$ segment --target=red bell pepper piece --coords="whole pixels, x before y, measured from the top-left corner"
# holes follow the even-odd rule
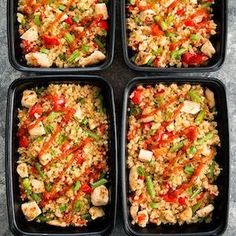
[[[154,36],[160,36],[164,34],[164,33],[157,24],[153,24],[152,26],[151,24],[151,34]]]
[[[109,27],[107,21],[103,20],[100,20],[97,25],[101,28],[107,31],[108,31]]]
[[[65,21],[67,24],[72,25],[73,23],[72,17],[67,17],[69,18],[65,19]]]
[[[178,200],[179,204],[182,205],[186,205],[186,198],[182,197],[179,197]]]
[[[92,188],[87,184],[83,184],[81,187],[81,191],[85,193],[90,194],[92,192]]]
[[[183,54],[182,59],[183,63],[187,64],[188,65],[200,65],[208,59],[209,58],[205,55],[200,53],[199,54],[195,53],[191,53],[187,52],[188,53]]]
[[[176,12],[177,14],[178,15],[183,15],[185,11],[184,9],[180,9]]]
[[[43,112],[43,109],[41,105],[37,103],[36,104],[32,106],[29,110],[29,115],[31,118],[35,118],[36,115],[41,116]]]
[[[19,146],[22,147],[27,148],[29,144],[29,137],[25,136],[20,136],[19,139]]]
[[[45,35],[41,37],[43,38],[42,39],[45,45],[48,46],[58,46],[60,43],[59,39],[57,37]]]
[[[136,89],[133,93],[133,97],[131,98],[132,102],[136,105],[140,103],[141,101],[142,90],[140,90]]]

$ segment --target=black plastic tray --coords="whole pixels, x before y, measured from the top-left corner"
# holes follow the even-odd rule
[[[8,94],[6,128],[6,184],[9,226],[10,230],[16,235],[26,235],[30,236],[41,235],[56,235],[60,236],[65,235],[108,235],[113,230],[116,216],[117,194],[117,143],[116,132],[115,113],[113,89],[111,88],[110,84],[100,77],[96,76],[55,76],[46,76],[30,77],[23,79],[17,79],[9,86]],[[110,168],[110,181],[111,183],[109,187],[110,197],[110,203],[106,209],[107,215],[103,218],[90,223],[87,227],[80,228],[78,227],[68,227],[64,228],[52,226],[46,224],[34,222],[27,222],[20,208],[20,195],[18,177],[16,170],[17,161],[19,156],[17,152],[18,144],[17,135],[16,137],[18,120],[17,115],[17,108],[20,107],[20,99],[22,92],[26,89],[32,88],[36,86],[47,86],[51,83],[58,84],[64,83],[87,84],[95,85],[101,87],[107,109],[109,124],[109,143],[108,164]]]
[[[229,141],[228,118],[226,96],[224,84],[218,80],[211,78],[207,80],[203,78],[198,78],[170,77],[140,77],[134,79],[127,84],[124,94],[121,139],[121,170],[123,206],[124,223],[125,231],[131,235],[176,235],[219,235],[223,233],[227,227],[229,194],[229,166],[230,162],[229,149]],[[159,83],[169,84],[173,83],[182,84],[188,83],[189,84],[199,84],[212,90],[215,95],[217,115],[216,117],[217,127],[221,141],[221,146],[217,151],[216,159],[222,169],[222,171],[217,181],[217,184],[219,188],[219,195],[216,199],[212,222],[209,224],[204,223],[184,225],[180,226],[176,225],[162,225],[158,226],[154,224],[149,224],[146,228],[142,228],[136,225],[131,225],[131,218],[129,213],[128,190],[128,171],[126,163],[127,157],[127,148],[126,150],[127,141],[126,137],[128,124],[128,102],[129,96],[137,85],[153,85]]]
[[[222,65],[224,61],[226,52],[227,34],[227,0],[215,1],[213,8],[213,12],[214,16],[213,18],[217,25],[217,35],[212,36],[211,40],[216,50],[216,54],[211,58],[206,66],[194,67],[182,68],[170,67],[164,68],[160,68],[144,66],[140,66],[136,65],[130,60],[133,55],[132,50],[128,46],[128,32],[126,24],[126,8],[127,0],[121,0],[121,15],[122,37],[123,49],[124,59],[127,65],[132,69],[136,71],[145,72],[152,72],[161,73],[165,72],[169,73],[198,72],[206,72],[215,71],[219,69]]]
[[[17,10],[18,0],[7,0],[7,24],[8,46],[8,50],[9,60],[12,66],[17,70],[26,72],[49,73],[57,73],[74,72],[78,72],[99,71],[108,68],[112,63],[114,55],[115,33],[116,11],[116,1],[110,0],[107,5],[109,16],[108,22],[109,26],[107,37],[106,51],[107,51],[106,57],[105,61],[98,64],[83,68],[81,67],[64,68],[52,67],[48,68],[44,67],[34,67],[27,65],[25,60],[23,58],[22,50],[20,47],[20,37],[18,31],[18,27],[19,25],[17,21]]]

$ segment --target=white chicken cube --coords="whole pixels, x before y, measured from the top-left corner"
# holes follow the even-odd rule
[[[25,108],[29,108],[35,104],[38,100],[36,92],[32,90],[25,90],[23,93],[23,95],[21,101],[22,106],[27,107]]]
[[[46,165],[51,161],[52,157],[50,153],[46,153],[44,154],[39,157],[40,164],[41,163],[44,167]]]
[[[77,120],[82,121],[84,117],[81,107],[78,105],[76,108],[76,113],[75,111],[74,116]]]
[[[202,149],[201,154],[205,156],[209,156],[211,153],[211,149],[206,145],[204,145]]]
[[[172,132],[170,131],[174,131],[175,127],[173,122],[166,127],[167,131]]]
[[[216,51],[212,44],[208,39],[203,45],[201,48],[201,52],[202,52],[206,55],[211,58],[213,54],[215,54]]]
[[[215,99],[214,94],[211,90],[207,88],[205,91],[205,94],[207,101],[208,104],[211,109],[214,107],[215,107]]]
[[[49,225],[57,226],[62,227],[66,227],[67,226],[65,222],[62,222],[58,220],[51,220],[47,222]]]
[[[191,114],[197,114],[200,110],[200,104],[192,101],[186,100],[185,100],[183,104],[183,106],[181,110],[183,112]]]
[[[130,214],[134,221],[135,220],[136,220],[137,215],[139,207],[140,206],[134,205],[133,204],[130,208]]]
[[[33,52],[26,54],[25,57],[27,61],[27,62],[29,65],[45,67],[50,67],[52,65],[53,61],[49,59],[48,55],[44,53],[38,52]]]
[[[101,217],[105,215],[105,214],[102,208],[98,207],[93,207],[95,206],[91,207],[89,210],[89,214],[91,215],[92,220],[94,220]]]
[[[32,221],[33,220],[38,216],[41,214],[41,210],[35,201],[30,201],[32,202],[27,202],[22,204],[21,207],[23,213],[28,221]]]
[[[32,191],[35,193],[41,193],[45,191],[44,182],[42,181],[36,180],[38,179],[32,179],[31,182],[32,187]]]
[[[89,122],[89,127],[91,130],[95,129],[98,125],[98,124],[95,120],[91,119],[89,119],[88,124]]]
[[[20,163],[17,167],[17,172],[21,178],[25,178],[28,177],[28,168],[26,163]]]
[[[138,181],[138,175],[137,168],[138,167],[134,166],[130,169],[129,176],[129,182],[130,188],[133,192],[134,191],[138,188],[138,184],[137,179]]]
[[[37,26],[32,26],[31,28],[26,31],[22,36],[21,34],[21,39],[28,40],[26,41],[32,42],[36,41],[38,38],[38,30]]]
[[[214,209],[214,206],[211,204],[210,204],[205,207],[197,211],[196,214],[200,217],[205,217],[211,213]]]
[[[29,129],[29,134],[32,136],[37,136],[44,135],[46,132],[43,124],[40,120],[40,122],[33,127],[34,128]]]
[[[140,161],[146,162],[150,162],[153,156],[153,152],[148,150],[142,149],[141,149],[139,153],[138,158]]]
[[[189,1],[193,4],[197,4],[199,2],[196,0],[191,0]]]
[[[82,58],[80,59],[79,63],[82,67],[95,64],[105,59],[106,57],[103,53],[97,50],[95,51],[90,55],[88,57]]]
[[[92,193],[91,194],[91,201],[94,206],[103,206],[108,204],[109,198],[108,193],[108,189],[103,185],[100,186],[94,189]]]
[[[148,222],[149,218],[147,210],[141,210],[143,211],[139,211],[137,215],[138,215],[137,219],[139,219],[139,215],[141,217],[142,215],[142,220],[140,220],[137,222],[140,227],[146,227],[146,226]]]
[[[108,19],[108,13],[107,8],[105,3],[97,3],[95,6],[95,12],[97,15],[101,15],[103,16],[103,20],[104,20]]]

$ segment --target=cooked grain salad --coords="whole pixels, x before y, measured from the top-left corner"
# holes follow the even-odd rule
[[[18,7],[17,19],[19,23],[19,32],[21,41],[20,45],[22,49],[24,57],[28,65],[38,67],[84,67],[96,64],[105,60],[106,56],[106,38],[108,29],[108,25],[107,21],[108,17],[107,0],[59,0],[19,0]]]
[[[129,32],[128,35],[128,46],[132,49],[133,53],[132,61],[137,65],[141,66],[143,65],[155,67],[179,67],[200,66],[207,63],[207,62],[216,52],[211,40],[211,36],[216,34],[216,25],[212,18],[212,5],[216,2],[213,0],[161,0],[157,1],[147,0],[129,0],[127,4],[127,27]]]
[[[216,112],[214,94],[210,89],[201,87],[200,85],[188,85],[190,84],[179,85],[173,84],[169,85],[159,84],[153,87],[151,86],[140,86],[136,87],[130,96],[128,131],[127,137],[128,141],[127,147],[128,153],[127,165],[129,169],[129,191],[130,213],[133,224],[137,224],[141,227],[146,227],[147,223],[162,224],[176,224],[204,222],[210,223],[214,209],[214,200],[219,193],[217,185],[214,183],[220,173],[220,168],[215,159],[220,141],[216,127],[217,125],[214,119]]]
[[[28,221],[45,222],[51,225],[64,227],[69,226],[86,226],[88,222],[104,216],[106,211],[105,207],[108,203],[109,197],[107,185],[109,181],[109,170],[107,162],[108,140],[108,122],[106,112],[104,105],[104,99],[99,88],[91,85],[59,84],[61,85],[52,84],[45,88],[37,88],[24,91],[21,100],[22,106],[18,111],[19,122],[17,135],[19,142],[18,152],[20,157],[18,161],[17,170],[19,178],[21,198],[23,202],[21,206],[22,211]]]

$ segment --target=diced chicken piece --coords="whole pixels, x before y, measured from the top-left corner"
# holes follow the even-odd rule
[[[184,104],[181,110],[183,112],[191,114],[197,114],[200,110],[200,104],[192,101],[186,100],[185,99]]]
[[[90,118],[88,124],[89,122],[89,127],[91,130],[95,129],[98,125],[98,124],[95,120],[91,119]]]
[[[95,206],[91,207],[89,210],[89,214],[91,215],[92,220],[94,220],[101,217],[105,215],[105,214],[102,208],[100,207],[93,207]]]
[[[28,177],[28,171],[27,164],[25,163],[20,163],[17,167],[17,172],[21,178],[25,178]]]
[[[167,221],[171,223],[176,223],[176,219],[172,211],[170,210],[165,210],[164,212],[163,210],[163,215],[166,220]]]
[[[162,5],[167,8],[176,0],[162,0]]]
[[[135,61],[137,65],[143,65],[149,62],[150,58],[151,60],[153,56],[149,53],[144,52],[140,51],[142,52],[139,52],[135,60]]]
[[[214,206],[211,204],[210,204],[205,207],[197,211],[196,214],[200,217],[205,217],[211,213],[214,209]]]
[[[146,10],[141,12],[140,15],[140,20],[144,22],[148,22],[150,23],[154,21],[154,17],[156,13],[154,13],[156,12],[150,9],[148,9]]]
[[[202,149],[201,154],[205,156],[209,156],[211,152],[211,149],[206,145],[204,145]]]
[[[146,162],[150,162],[152,158],[153,154],[153,152],[148,150],[141,149],[139,153],[138,159],[141,161]]]
[[[69,15],[65,14],[60,18],[60,22],[62,22],[68,18],[68,16]]]
[[[166,127],[167,131],[170,131],[168,132],[174,131],[175,127],[173,121],[171,124]]]
[[[138,179],[138,175],[137,168],[138,167],[134,166],[130,169],[129,176],[129,182],[130,188],[133,192],[134,191],[137,189],[138,185],[137,181]]]
[[[35,201],[30,201],[32,202],[27,202],[22,204],[21,207],[23,213],[28,221],[32,221],[33,220],[38,216],[41,214],[41,210]]]
[[[188,221],[187,222],[191,220],[192,216],[192,209],[189,207],[187,207],[184,211],[179,214],[179,216],[180,220],[184,221]]]
[[[46,153],[44,154],[39,157],[40,164],[41,163],[44,167],[46,165],[51,161],[52,157],[50,153]]]
[[[37,136],[44,135],[46,133],[44,127],[43,123],[41,121],[37,124],[33,127],[33,128],[29,130],[29,134],[32,136]]]
[[[214,53],[215,55],[216,50],[215,52],[215,49],[212,44],[208,39],[207,42],[205,42],[201,48],[201,52],[202,52],[206,55],[211,58]]]
[[[26,53],[25,57],[27,61],[27,63],[34,66],[49,67],[52,65],[53,61],[49,59],[48,55],[44,53],[38,52],[32,52],[27,54]]]
[[[154,121],[154,117],[155,116],[151,115],[149,116],[148,116],[144,118],[142,118],[142,122],[144,123],[148,123],[149,122]]]
[[[20,13],[17,13],[17,20],[20,24],[21,23],[24,21],[24,15]]]
[[[82,121],[84,117],[82,110],[80,106],[77,106],[76,109],[76,113],[75,111],[74,116],[77,120]]]
[[[108,13],[107,8],[105,3],[97,3],[95,6],[95,12],[97,15],[101,15],[103,16],[103,20],[104,20],[108,19]]]
[[[35,104],[38,100],[36,92],[32,90],[25,90],[23,93],[23,98],[22,96],[21,102],[22,106],[27,107],[25,108],[29,108]]]
[[[133,204],[130,208],[130,214],[134,221],[135,220],[136,220],[137,215],[139,208],[138,206],[133,206]]]
[[[199,2],[196,0],[191,0],[189,1],[193,4],[197,4]]]
[[[95,64],[99,62],[104,60],[106,57],[102,52],[95,50],[97,51],[95,51],[90,55],[88,57],[82,58],[80,59],[79,63],[82,67]]]
[[[36,179],[32,179],[31,182],[32,187],[32,191],[35,193],[41,193],[45,191],[44,184],[44,182],[42,181],[40,181]]]
[[[207,88],[205,91],[205,95],[207,100],[207,102],[210,108],[216,107],[215,106],[215,101],[214,94],[211,90]]]
[[[21,39],[28,40],[26,41],[32,42],[37,40],[38,38],[38,30],[37,26],[32,26],[31,28],[26,31],[22,36],[21,34]]]
[[[147,210],[141,210],[143,211],[139,211],[137,215],[137,221],[139,222],[137,222],[140,227],[146,227],[146,226],[148,222],[149,218]]]
[[[52,221],[48,221],[47,223],[54,226],[65,227],[67,226],[65,222],[62,222],[58,220],[50,220]]]
[[[108,189],[103,185],[100,186],[94,189],[91,195],[91,201],[94,206],[103,206],[108,204],[109,198]]]

